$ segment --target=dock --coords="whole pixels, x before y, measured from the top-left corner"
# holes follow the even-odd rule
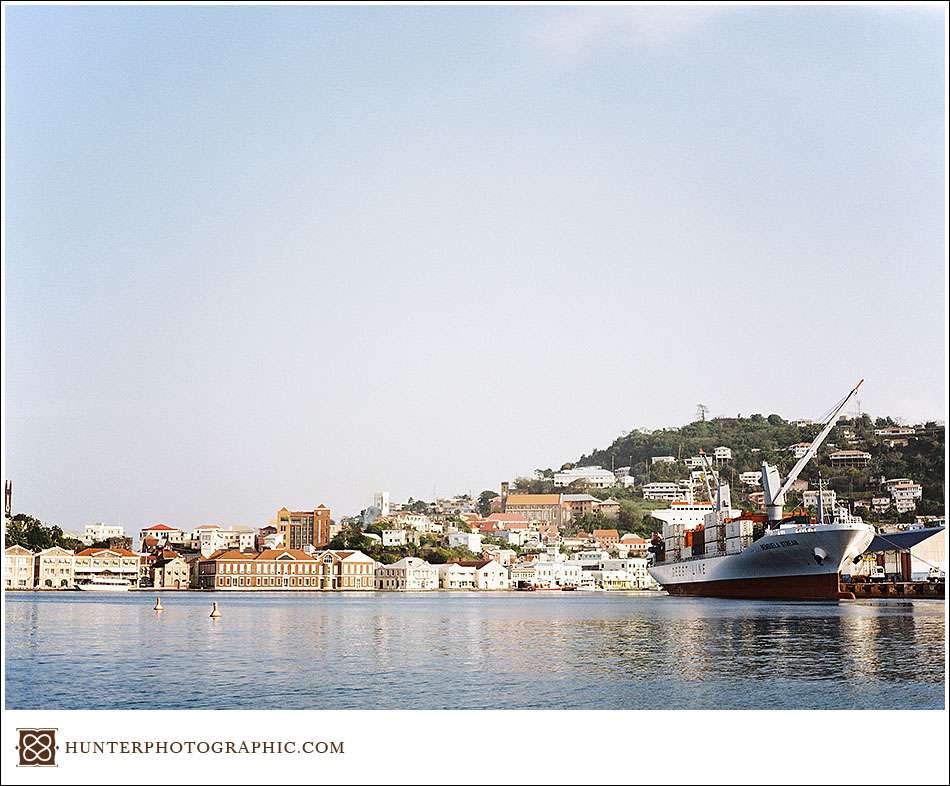
[[[843,592],[849,592],[854,594],[855,598],[912,598],[945,599],[945,582],[919,581],[887,581],[881,582],[859,581],[842,581],[840,587]]]

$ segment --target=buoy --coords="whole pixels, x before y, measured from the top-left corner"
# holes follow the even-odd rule
[[[153,610],[158,611],[163,611],[164,609],[162,605],[160,597],[157,597],[156,600],[155,607],[154,605]]]
[[[210,616],[212,618],[217,618],[221,617],[221,613],[218,607],[217,602],[213,602],[213,607]]]

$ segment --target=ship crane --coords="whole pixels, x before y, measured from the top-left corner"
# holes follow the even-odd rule
[[[863,383],[862,378],[843,400],[835,406],[826,420],[822,429],[782,483],[776,466],[763,462],[761,467],[762,481],[769,524],[775,525],[782,520],[786,494],[808,463],[812,459],[839,419],[844,408],[855,395]]]

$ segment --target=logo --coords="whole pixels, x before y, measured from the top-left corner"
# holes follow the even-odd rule
[[[56,766],[56,729],[27,729],[19,728],[19,743],[17,747],[19,758],[18,766]]]

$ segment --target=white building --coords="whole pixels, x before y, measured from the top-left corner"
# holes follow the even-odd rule
[[[439,583],[439,587],[443,589],[456,590],[476,590],[476,571],[473,565],[462,565],[453,562],[444,564],[437,566]]]
[[[257,531],[249,527],[238,527],[226,529],[216,524],[205,524],[195,527],[191,534],[190,541],[190,547],[194,550],[199,551],[203,557],[208,557],[217,550],[223,550],[256,551],[256,545]]]
[[[874,430],[875,436],[892,437],[915,436],[916,432],[915,428],[902,426],[891,426]]]
[[[733,457],[731,447],[719,446],[714,449],[714,459],[718,462],[731,461]]]
[[[407,534],[406,530],[382,530],[382,545],[386,547],[407,545]]]
[[[186,541],[191,540],[182,529],[163,524],[156,524],[149,527],[142,529],[139,534],[140,543],[143,543],[148,538],[154,539],[158,545],[166,545],[182,547],[186,545]]]
[[[443,530],[443,525],[432,521],[429,517],[424,514],[420,514],[403,511],[395,514],[394,519],[396,525],[402,528],[412,530],[421,534],[441,533]]]
[[[111,538],[120,538],[124,537],[124,528],[120,526],[97,523],[85,525],[83,534],[79,536],[79,540],[87,546],[97,542],[107,541]]]
[[[922,485],[907,479],[897,479],[885,483],[898,513],[903,513],[916,509],[917,501],[922,498]]]
[[[378,590],[411,591],[431,590],[438,589],[439,583],[439,578],[437,569],[424,560],[414,557],[405,557],[397,562],[387,565],[381,565],[377,568],[375,576],[375,585]]]
[[[616,484],[616,478],[613,472],[597,466],[579,467],[568,470],[563,470],[554,474],[554,485],[563,487],[568,486],[577,481],[584,481],[587,485],[597,488],[607,488]]]
[[[655,456],[651,458],[651,465],[662,464],[673,464],[676,462],[676,458],[673,456]]]
[[[511,582],[508,568],[503,567],[497,560],[484,560],[476,565],[476,585],[477,589],[490,591],[507,590],[511,588]]]
[[[478,554],[482,553],[482,535],[477,533],[457,531],[459,532],[448,533],[447,539],[449,548],[466,548],[473,553]]]
[[[378,510],[380,516],[388,516],[391,511],[389,491],[379,491],[375,493],[373,506]]]
[[[628,489],[634,487],[636,483],[634,475],[628,475],[621,478],[620,484],[624,489]]]
[[[748,472],[743,472],[739,474],[739,480],[743,485],[751,487],[761,487],[761,471],[750,471]]]

